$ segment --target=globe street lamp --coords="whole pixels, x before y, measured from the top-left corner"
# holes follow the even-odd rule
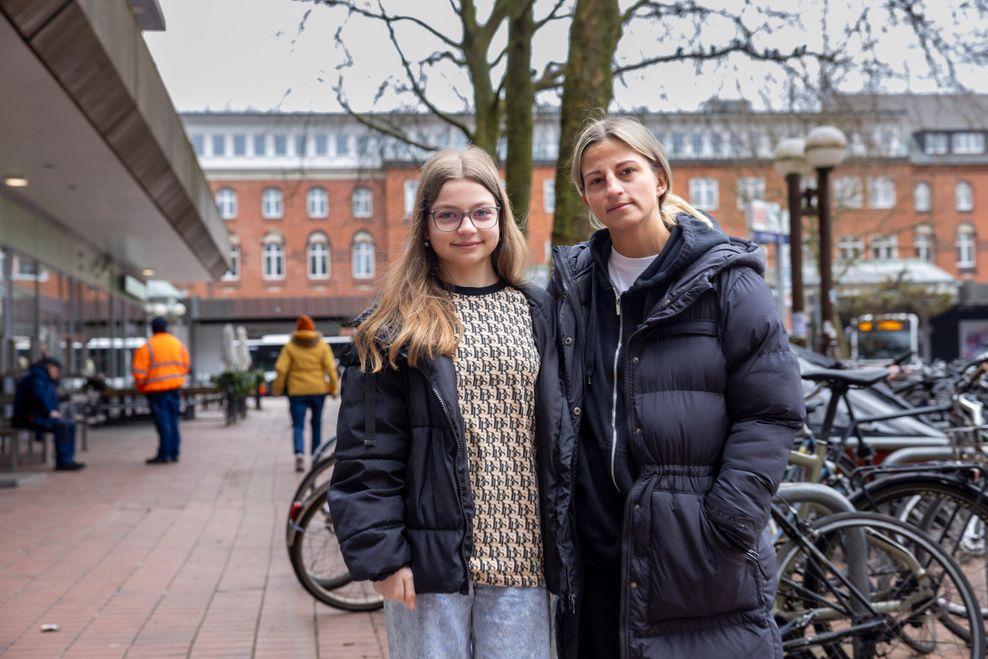
[[[791,306],[792,314],[790,339],[793,343],[803,346],[807,346],[807,329],[802,274],[802,215],[800,185],[801,178],[810,172],[804,155],[805,143],[802,138],[788,138],[781,141],[776,147],[773,157],[776,170],[785,178],[787,185],[790,232],[790,244]]]
[[[830,172],[847,157],[847,139],[838,128],[831,126],[818,126],[810,131],[805,140],[805,155],[807,163],[817,171],[817,191],[816,196],[819,226],[820,308],[821,328],[819,349],[821,353],[829,354],[836,341],[836,332],[833,322],[835,297],[832,278],[832,251],[833,247],[830,184]]]

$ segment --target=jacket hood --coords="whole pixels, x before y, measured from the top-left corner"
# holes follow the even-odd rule
[[[292,335],[291,342],[302,347],[312,347],[318,344],[322,337],[320,332],[313,330],[297,330]]]
[[[47,368],[44,364],[39,362],[34,364],[30,366],[29,373],[33,374],[36,377],[43,377],[45,381],[51,381]]]

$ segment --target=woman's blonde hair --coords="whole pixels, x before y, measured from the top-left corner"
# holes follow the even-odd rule
[[[676,216],[680,213],[684,213],[712,226],[711,220],[682,198],[672,193],[672,175],[670,166],[663,146],[651,131],[637,120],[626,117],[603,117],[591,121],[583,129],[575,145],[571,166],[571,178],[582,198],[586,194],[581,170],[583,154],[590,146],[606,139],[616,139],[644,157],[657,173],[661,173],[666,183],[666,190],[658,197],[660,213],[663,223],[670,228],[677,224]],[[592,225],[599,230],[604,225],[591,212],[589,217]]]
[[[409,219],[409,231],[403,253],[384,281],[377,306],[357,328],[354,337],[362,371],[379,372],[386,362],[396,368],[399,351],[406,352],[409,364],[415,366],[422,357],[432,358],[436,354],[454,356],[461,328],[454,311],[449,285],[441,279],[439,259],[433,249],[427,245],[431,207],[446,182],[455,179],[466,179],[480,184],[491,193],[500,209],[499,217],[500,239],[491,257],[494,273],[507,284],[517,286],[523,282],[528,255],[527,244],[515,221],[497,166],[489,154],[475,146],[461,150],[443,150],[431,156],[421,168],[413,209]]]

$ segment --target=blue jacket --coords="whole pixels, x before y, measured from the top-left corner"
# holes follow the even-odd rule
[[[35,424],[38,419],[47,419],[52,412],[59,410],[59,399],[57,389],[57,383],[51,379],[45,366],[36,364],[30,368],[28,373],[19,381],[16,389],[12,422],[15,427],[29,427]]]

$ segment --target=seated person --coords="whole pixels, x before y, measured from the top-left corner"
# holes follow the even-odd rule
[[[59,471],[76,471],[82,469],[86,464],[74,461],[75,437],[75,428],[72,419],[63,417],[60,413],[57,386],[61,370],[61,363],[52,358],[45,357],[34,364],[27,373],[18,383],[16,388],[12,423],[14,427],[31,429],[40,432],[50,432],[54,435],[56,465],[55,469]]]

